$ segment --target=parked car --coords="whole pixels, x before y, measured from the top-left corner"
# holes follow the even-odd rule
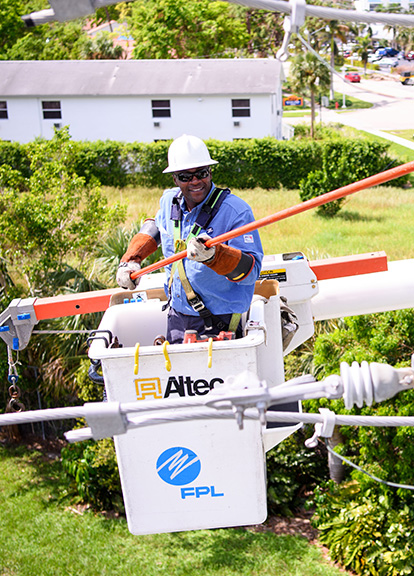
[[[405,71],[401,72],[399,80],[404,85],[414,85],[414,71]]]
[[[376,50],[376,54],[382,56],[393,57],[397,55],[398,54],[398,50],[388,47],[383,47],[385,48],[380,48]]]
[[[361,79],[359,74],[355,72],[349,72],[345,74],[345,79],[351,82],[358,83],[359,83]]]
[[[414,60],[414,51],[409,51],[411,52],[407,52],[409,53],[405,55],[405,59],[408,60]]]
[[[394,57],[384,57],[378,61],[378,65],[381,67],[387,67],[394,68],[398,66],[399,64],[399,60]]]

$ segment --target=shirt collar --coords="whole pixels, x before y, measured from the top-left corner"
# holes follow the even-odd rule
[[[201,203],[196,206],[195,207],[191,212],[198,213],[201,208],[211,195],[216,187],[214,183],[212,181],[212,186],[210,191],[209,193]],[[183,213],[190,213],[187,208],[185,201],[184,196],[181,197],[180,205]]]

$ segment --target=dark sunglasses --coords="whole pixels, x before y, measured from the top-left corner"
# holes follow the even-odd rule
[[[185,172],[176,173],[175,175],[179,181],[185,183],[189,182],[195,177],[200,180],[206,178],[210,173],[210,169],[209,167],[205,167],[198,170],[194,172],[185,171]]]

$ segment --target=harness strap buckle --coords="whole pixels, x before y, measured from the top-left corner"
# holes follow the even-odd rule
[[[194,311],[195,311],[202,317],[211,316],[210,312],[206,307],[204,303],[200,297],[199,297],[196,293],[194,298],[188,299],[189,304],[190,304]]]

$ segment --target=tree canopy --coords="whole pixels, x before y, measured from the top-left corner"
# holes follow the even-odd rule
[[[136,43],[133,54],[135,58],[199,58],[227,56],[234,56],[234,50],[247,43],[247,32],[244,22],[236,16],[236,12],[232,6],[226,2],[203,0],[194,1],[188,0],[138,0],[132,4],[129,18],[127,19],[131,33]]]
[[[199,0],[140,0],[99,9],[90,17],[63,23],[51,22],[29,29],[25,28],[21,15],[50,7],[47,0],[0,0],[0,59],[20,60],[95,59],[120,58],[124,56],[120,49],[109,50],[107,37],[98,41],[89,38],[87,30],[92,26],[102,24],[106,21],[115,20],[121,23],[128,22],[129,30],[136,43],[133,58],[205,58],[258,56],[262,57],[275,56],[283,37],[283,16],[276,13],[252,9],[219,1]]]

